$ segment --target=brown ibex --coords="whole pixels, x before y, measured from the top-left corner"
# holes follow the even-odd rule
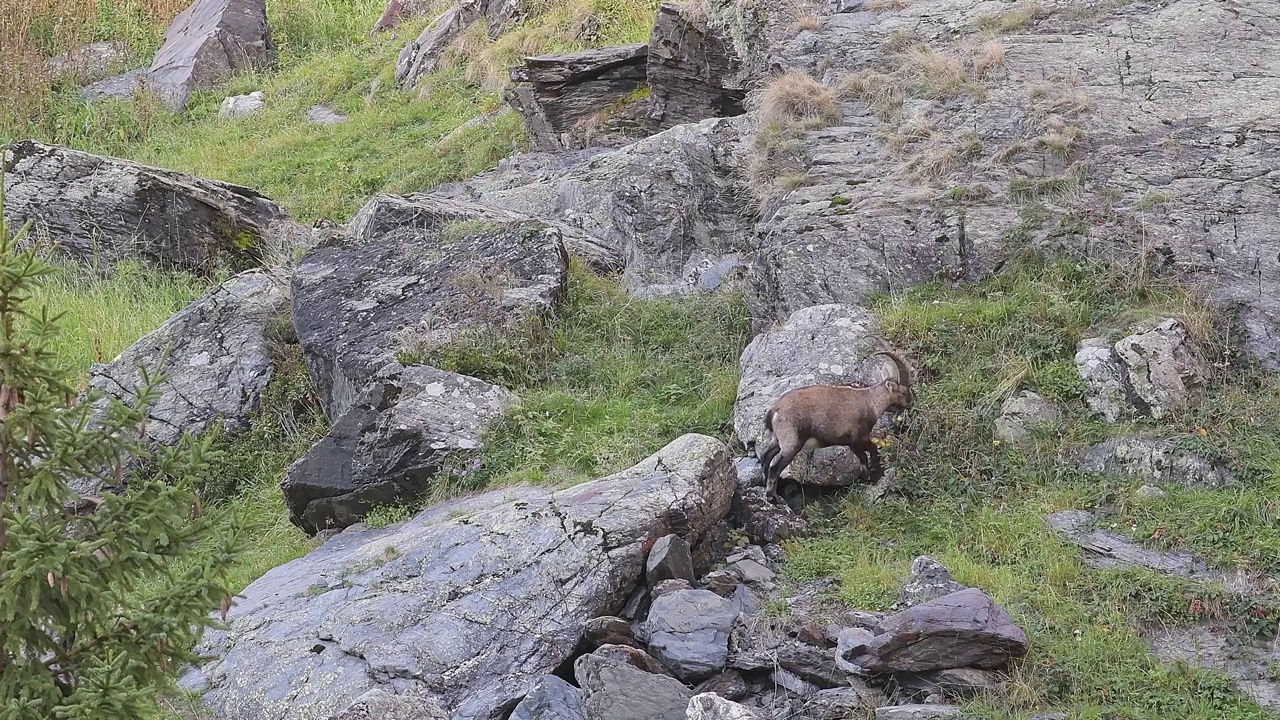
[[[892,359],[898,370],[898,380],[889,378],[868,387],[857,387],[842,385],[812,385],[794,389],[782,395],[765,415],[764,424],[770,436],[757,455],[766,478],[766,496],[771,499],[777,497],[777,485],[781,474],[802,449],[846,445],[856,454],[870,477],[877,478],[884,472],[878,447],[871,441],[871,432],[879,417],[891,407],[908,409],[914,401],[910,372],[903,357],[892,350],[881,350],[871,355],[885,355]]]

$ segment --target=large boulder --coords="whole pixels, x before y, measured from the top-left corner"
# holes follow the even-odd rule
[[[355,404],[336,421],[328,434],[289,467],[281,484],[292,522],[310,534],[329,529],[342,529],[362,519],[373,507],[418,499],[431,491],[443,473],[442,485],[467,472],[464,464],[479,451],[484,430],[519,402],[511,392],[478,379],[425,366],[404,367],[394,363],[378,371]]]
[[[1158,419],[1186,408],[1199,401],[1203,392],[1206,369],[1195,347],[1188,338],[1185,326],[1177,319],[1165,319],[1150,329],[1129,335],[1112,344],[1101,338],[1090,338],[1081,341],[1076,354],[1076,366],[1087,387],[1086,403],[1094,413],[1111,422],[1138,416],[1147,416]]]
[[[306,229],[295,224],[281,207],[252,189],[28,140],[14,143],[2,160],[6,187],[5,218],[15,226],[33,219],[35,236],[52,242],[57,252],[81,260],[109,264],[128,259],[207,274],[222,268],[244,269],[261,264],[265,258],[309,240]]]
[[[720,441],[692,433],[679,438],[630,469],[559,491],[528,487],[506,488],[433,506],[408,521],[383,528],[342,533],[304,557],[271,570],[243,591],[227,617],[228,630],[209,630],[198,649],[216,658],[202,668],[206,704],[222,717],[257,720],[325,717],[344,710],[371,689],[423,692],[456,720],[497,720],[510,712],[536,681],[572,658],[590,618],[617,613],[643,577],[646,552],[655,539],[677,529],[695,540],[725,516],[733,489],[732,455]],[[585,682],[587,712],[591,718],[592,691]],[[636,677],[664,679],[633,668]]]
[[[131,98],[140,88],[155,93],[173,110],[183,110],[192,92],[211,88],[230,79],[235,73],[267,69],[275,58],[275,49],[267,19],[265,0],[197,0],[177,16],[166,32],[163,44],[155,56],[150,67],[96,83],[85,89],[84,96],[91,100],[110,98]]]
[[[348,237],[316,248],[301,260],[294,279],[293,317],[309,370],[328,418],[337,421],[353,404],[377,371],[395,362],[398,352],[418,346],[440,346],[469,330],[507,331],[530,317],[550,309],[563,292],[567,276],[567,259],[559,229],[526,217],[462,201],[424,196],[405,197],[378,195],[356,214],[348,227]]]
[[[833,383],[873,384],[883,379],[897,377],[896,365],[886,356],[872,357],[872,353],[884,347],[877,335],[879,323],[874,314],[864,308],[844,305],[819,305],[796,311],[781,325],[767,329],[752,340],[740,357],[741,375],[734,410],[734,427],[740,440],[750,450],[765,439],[764,416],[773,403],[787,391],[807,385]],[[803,451],[782,475],[806,484],[833,486],[851,485],[862,472],[861,464],[849,448],[833,447]]]
[[[677,677],[691,683],[707,679],[723,669],[727,660],[729,635],[738,616],[738,608],[735,602],[707,590],[679,590],[659,596],[653,600],[647,619],[642,626],[642,636],[647,640],[650,652]]]
[[[483,204],[569,225],[582,231],[597,248],[594,255],[614,259],[624,268],[623,281],[635,293],[652,295],[714,290],[733,283],[752,248],[750,210],[742,201],[747,192],[743,173],[742,118],[725,118],[678,126],[613,151],[573,155],[569,161],[541,162],[534,173],[512,164],[449,189],[451,195],[468,197]]]
[[[844,659],[869,672],[909,671],[914,672],[962,667],[995,668],[1004,665],[1009,659],[1025,655],[1029,648],[1027,636],[1013,621],[1008,614],[980,589],[968,588],[910,608],[881,620],[880,631],[864,647],[853,649],[861,654]]]
[[[246,428],[274,372],[271,335],[275,323],[286,322],[289,301],[287,277],[269,271],[249,270],[218,285],[133,344],[110,362],[92,366],[89,384],[107,398],[116,398],[132,405],[141,382],[140,370],[163,373],[166,378],[148,412],[148,437],[162,445],[175,446],[186,431],[199,436],[220,419],[225,429],[232,431]]]
[[[513,84],[505,94],[506,99],[524,119],[531,146],[538,151],[556,151],[580,148],[592,143],[590,136],[611,108],[644,86],[647,45],[635,44],[567,54],[545,55],[525,58],[523,64],[509,70]]]
[[[575,676],[584,692],[584,706],[588,720],[685,720],[688,705],[693,693],[679,681],[671,677],[649,673],[623,662],[595,654],[581,656],[575,663]]]
[[[537,680],[523,700],[516,707],[508,720],[586,720],[582,691],[557,676],[549,675]]]

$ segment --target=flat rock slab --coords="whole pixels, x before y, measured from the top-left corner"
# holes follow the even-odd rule
[[[422,196],[406,197],[379,195],[369,202],[349,224],[348,237],[316,248],[302,259],[294,278],[293,320],[326,415],[336,421],[351,407],[378,370],[394,362],[399,351],[424,344],[435,346],[446,343],[468,329],[505,331],[531,315],[549,310],[565,289],[568,259],[557,228],[529,218],[459,200]]]
[[[1150,639],[1153,652],[1162,662],[1170,664],[1179,663],[1220,672],[1228,676],[1239,689],[1261,707],[1274,711],[1280,711],[1280,682],[1275,679],[1273,669],[1280,660],[1280,648],[1273,642],[1240,634],[1221,622],[1211,622],[1182,627],[1170,627],[1156,631]]]
[[[93,365],[89,384],[106,395],[133,405],[141,379],[138,368],[165,374],[159,397],[150,405],[148,433],[160,445],[175,446],[186,431],[199,436],[220,418],[229,432],[246,428],[274,372],[268,331],[288,311],[288,277],[276,272],[250,270],[220,284],[129,347],[110,363]],[[105,407],[105,399],[94,404]]]
[[[273,569],[246,588],[228,616],[229,631],[209,630],[198,650],[218,658],[203,667],[206,704],[221,717],[239,720],[308,720],[342,712],[371,689],[420,692],[434,699],[455,720],[497,720],[509,713],[540,677],[550,674],[573,654],[590,618],[617,613],[642,577],[649,544],[677,528],[694,539],[721,520],[728,509],[733,486],[732,454],[720,441],[693,433],[679,438],[629,470],[556,492],[532,487],[509,488],[436,505],[408,521],[380,529],[342,533],[305,557]],[[660,678],[633,668],[637,676]],[[591,718],[591,690],[586,707]]]
[[[516,396],[505,389],[477,379],[424,366],[404,367],[393,363],[378,372],[352,408],[340,417],[328,434],[289,467],[281,485],[292,521],[311,535],[323,530],[344,528],[362,519],[375,506],[415,501],[426,494],[439,482],[446,484],[469,470],[465,466],[481,447],[483,432],[519,402]]]
[[[870,672],[903,671],[917,672],[962,667],[997,668],[1011,658],[1024,656],[1030,647],[1026,634],[995,601],[978,589],[970,588],[955,592],[886,617],[880,624],[881,632],[867,643],[861,655],[848,659],[855,665]]]
[[[54,243],[58,253],[80,260],[111,264],[126,259],[206,274],[222,268],[245,269],[261,264],[266,254],[295,244],[309,232],[292,221],[280,206],[249,188],[31,141],[13,143],[3,161],[6,190],[5,218],[16,227],[29,219],[34,221],[35,234]]]
[[[1169,441],[1142,437],[1125,437],[1112,439],[1087,449],[1083,454],[1082,469],[1092,472],[1122,475],[1154,483],[1170,483],[1187,487],[1223,487],[1235,481],[1233,475],[1228,469]]]

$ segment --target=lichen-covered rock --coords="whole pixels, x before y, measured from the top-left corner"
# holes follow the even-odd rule
[[[533,314],[548,311],[563,293],[567,275],[567,257],[557,229],[532,219],[462,201],[424,196],[403,197],[378,195],[355,215],[344,240],[319,246],[303,258],[294,277],[293,317],[310,373],[327,416],[336,421],[348,410],[378,370],[394,362],[399,351],[422,346],[437,347],[472,329],[505,331]]]
[[[126,43],[118,41],[100,41],[78,46],[45,61],[45,70],[49,81],[55,83],[69,81],[84,83],[90,83],[103,79],[116,72],[129,61],[129,49]]]
[[[504,94],[508,102],[523,117],[531,146],[537,151],[556,151],[581,148],[589,144],[589,125],[598,125],[604,120],[602,113],[644,86],[647,45],[636,44],[564,54],[545,55],[525,58],[523,64],[510,70],[512,85]]]
[[[652,602],[648,617],[642,628],[650,653],[656,657],[677,677],[688,682],[697,682],[708,678],[724,669],[728,654],[729,634],[738,616],[738,609],[734,602],[706,590],[681,590],[659,596]]]
[[[759,720],[759,716],[748,708],[714,693],[705,692],[691,697],[687,709],[686,720]]]
[[[529,692],[512,713],[509,720],[585,720],[586,716],[583,701],[582,690],[553,675],[547,675],[535,681]]]
[[[1086,402],[1092,411],[1111,422],[1140,415],[1159,419],[1198,402],[1203,391],[1204,368],[1180,321],[1168,318],[1150,330],[1129,335],[1110,346],[1102,339],[1082,339],[1076,355],[1076,365],[1087,387]]]
[[[229,79],[237,72],[264,70],[275,60],[275,49],[268,24],[265,0],[197,0],[176,17],[166,33],[164,42],[154,58],[146,79],[147,85],[156,90],[172,109],[178,110],[184,108],[192,91],[210,88]]]
[[[245,95],[229,96],[224,99],[219,110],[219,119],[233,119],[260,113],[265,107],[265,97],[263,91],[255,91]]]
[[[1031,439],[1035,428],[1051,425],[1061,420],[1061,413],[1053,402],[1034,392],[1025,390],[1017,395],[1009,398],[1002,404],[1001,413],[995,422],[995,434],[997,439],[1012,445],[1024,444]]]
[[[734,273],[723,273],[752,251],[750,208],[741,201],[747,192],[743,170],[741,118],[725,118],[678,126],[613,151],[593,154],[564,163],[546,164],[535,174],[515,167],[483,175],[448,191],[476,202],[579,228],[597,248],[595,255],[613,258],[624,268],[623,281],[631,291],[642,294],[655,287],[659,294],[696,292],[707,284],[720,288]]]
[[[141,380],[139,368],[166,376],[158,397],[150,406],[148,417],[148,437],[162,445],[175,446],[186,431],[198,436],[220,419],[226,431],[245,429],[273,374],[271,327],[288,311],[288,278],[269,272],[252,269],[220,284],[129,347],[110,363],[93,365],[89,384],[104,394],[132,405]]]
[[[310,534],[329,529],[342,529],[360,520],[374,507],[416,500],[431,490],[435,477],[443,473],[448,480],[469,472],[467,465],[482,446],[482,435],[489,425],[519,403],[510,391],[477,379],[424,366],[403,367],[395,363],[377,372],[355,404],[336,421],[328,434],[289,467],[281,484],[292,522]]]
[[[198,649],[216,658],[200,670],[209,687],[204,700],[217,714],[242,720],[290,720],[340,713],[370,689],[416,689],[437,702],[454,720],[493,720],[516,705],[537,678],[550,674],[574,654],[588,619],[617,612],[642,577],[646,552],[652,541],[678,527],[695,538],[724,518],[733,488],[732,454],[721,442],[703,435],[684,435],[629,470],[559,491],[528,487],[502,489],[433,506],[408,521],[379,529],[342,533],[304,557],[271,570],[244,590],[228,617],[229,630],[209,630]],[[633,669],[622,690],[653,698],[635,677],[642,676],[681,689],[680,718],[690,693],[677,681]],[[658,715],[591,714],[600,704],[600,688],[585,682],[587,717],[654,719]]]
[[[306,231],[293,222],[282,208],[252,189],[28,140],[11,144],[3,160],[6,195],[5,217],[15,228],[32,219],[36,235],[51,240],[56,251],[74,258],[108,264],[128,259],[207,274],[225,267],[244,269],[261,264],[264,257],[292,245]]]
[[[693,693],[679,681],[670,677],[648,673],[627,664],[590,654],[581,657],[574,663],[575,675],[584,692],[584,706],[588,720],[685,720],[687,706]]]
[[[903,587],[898,605],[900,607],[909,607],[931,601],[968,587],[955,581],[948,569],[940,562],[929,556],[918,556],[913,562],[907,579]]]
[[[1082,468],[1091,472],[1123,475],[1154,483],[1171,483],[1184,486],[1220,487],[1231,484],[1235,478],[1229,470],[1169,441],[1140,437],[1124,437],[1112,439],[1087,449],[1083,454]]]
[[[1000,667],[1011,658],[1024,656],[1030,647],[1025,632],[1015,624],[1007,613],[982,591],[970,587],[913,607],[885,618],[881,623],[881,631],[867,644],[863,654],[850,660],[856,665],[871,672],[906,671],[914,672],[971,666],[982,668]]]
[[[448,720],[448,715],[434,700],[419,693],[398,694],[381,689],[373,689],[358,698],[349,708],[330,716],[327,720]]]
[[[880,707],[875,710],[875,720],[940,720],[956,718],[962,718],[963,714],[960,707],[952,705],[928,704],[912,704]]]

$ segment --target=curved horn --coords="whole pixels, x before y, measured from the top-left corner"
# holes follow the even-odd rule
[[[910,390],[912,389],[911,382],[911,374],[905,359],[897,352],[890,350],[882,350],[871,354],[874,355],[885,355],[891,358],[897,367],[900,382]]]

